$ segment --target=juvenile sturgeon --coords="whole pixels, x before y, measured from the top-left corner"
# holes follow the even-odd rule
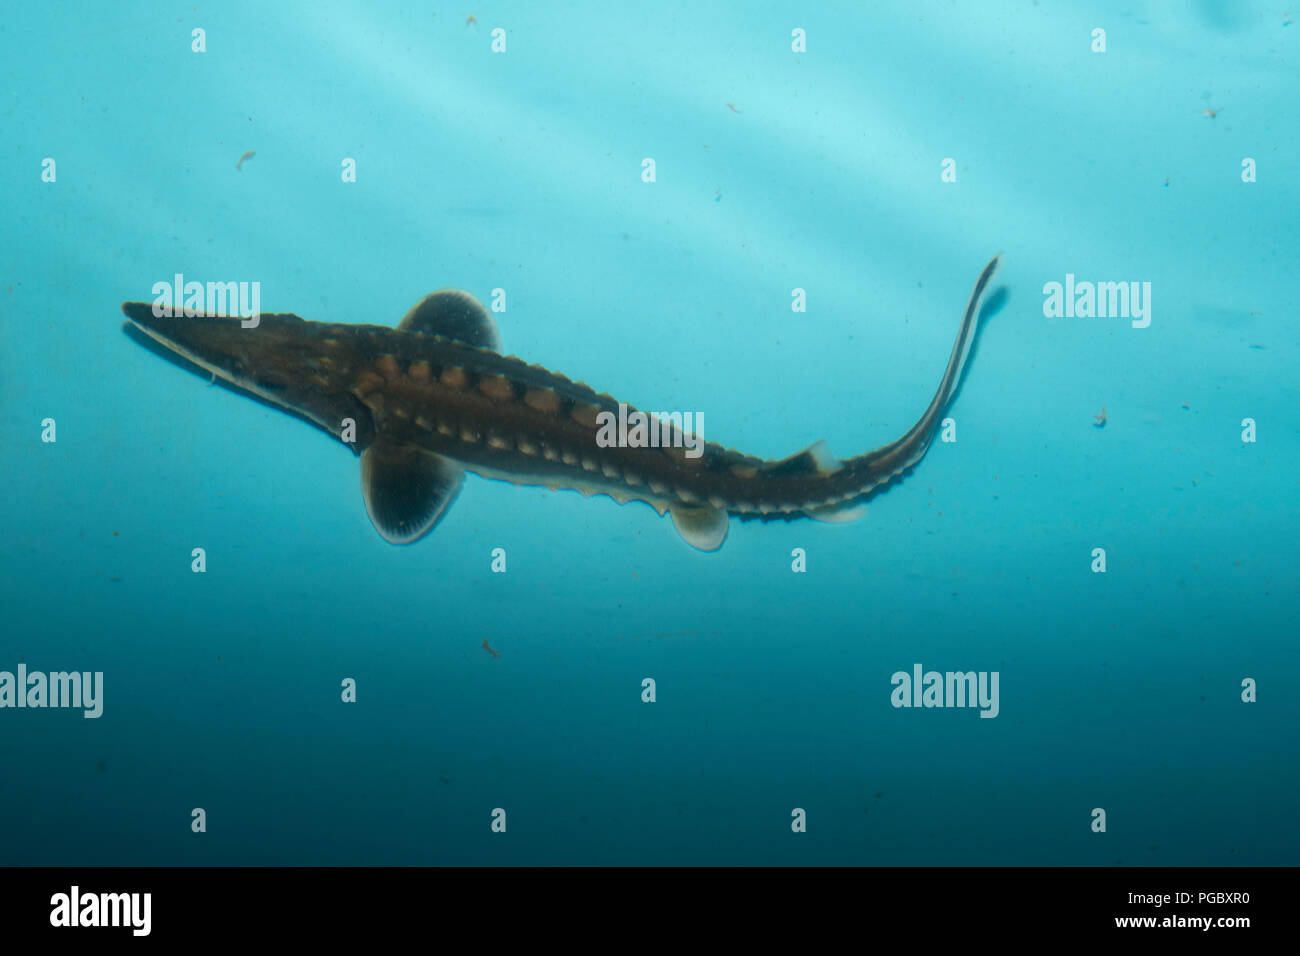
[[[363,495],[368,514],[380,535],[393,544],[410,544],[432,529],[458,494],[465,471],[518,484],[607,495],[620,503],[639,501],[670,517],[686,542],[703,551],[717,550],[726,538],[730,515],[767,520],[805,518],[844,522],[860,516],[868,499],[920,462],[960,381],[975,334],[981,304],[1001,261],[994,256],[977,278],[940,385],[920,420],[897,441],[845,461],[837,460],[823,440],[779,462],[754,458],[708,443],[697,458],[687,456],[682,447],[605,447],[597,441],[597,417],[602,411],[618,416],[620,402],[561,375],[501,353],[499,335],[489,312],[470,293],[445,289],[423,298],[396,327],[309,322],[294,314],[262,313],[255,325],[230,316],[155,315],[151,303],[129,302],[121,307],[134,326],[167,349],[221,379],[319,427],[347,443],[360,458]]]

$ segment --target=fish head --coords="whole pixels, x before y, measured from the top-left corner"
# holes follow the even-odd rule
[[[360,360],[329,333],[333,326],[306,321],[296,315],[263,313],[246,319],[232,316],[186,315],[181,311],[155,307],[151,303],[127,302],[122,307],[132,326],[173,354],[269,404],[304,418],[354,445],[353,451],[359,454],[374,438],[374,425],[369,409],[351,392]]]

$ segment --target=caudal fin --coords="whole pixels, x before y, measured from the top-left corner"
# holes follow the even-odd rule
[[[850,520],[861,515],[865,509],[862,499],[874,489],[878,488],[917,464],[926,452],[944,412],[961,382],[976,333],[979,315],[986,295],[1001,264],[1002,256],[1000,252],[992,258],[981,272],[970,295],[945,372],[931,402],[922,416],[904,436],[886,446],[844,462],[857,487],[842,504],[831,505],[809,515],[824,521]]]

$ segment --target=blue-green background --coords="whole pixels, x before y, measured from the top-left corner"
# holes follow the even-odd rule
[[[61,3],[10,5],[0,21],[0,459],[3,463],[0,669],[104,671],[106,712],[0,710],[0,863],[1289,864],[1297,862],[1297,300],[1300,11],[1284,3],[638,3]],[[845,457],[900,436],[930,400],[978,268],[1002,249],[1004,290],[956,405],[958,443],[940,445],[856,525],[735,523],[720,553],[694,553],[648,508],[473,479],[435,533],[408,549],[386,545],[367,522],[352,454],[310,428],[162,361],[124,335],[119,305],[171,277],[262,282],[262,308],[327,321],[393,323],[431,288],[506,289],[505,348],[642,407],[703,411],[708,439],[771,458],[826,438]],[[891,708],[889,675],[913,665],[1001,672],[1001,714]],[[1065,277],[1152,282],[1153,323],[1141,331],[1118,319],[1045,319],[1041,287]],[[1107,549],[1108,573],[1089,573],[1092,548]],[[191,548],[207,549],[208,573],[190,573]],[[489,832],[492,808],[508,810],[508,833]],[[358,703],[340,703],[342,678],[358,680]],[[508,574],[488,572],[495,547],[507,549]],[[792,808],[808,810],[808,833],[790,832]],[[1090,832],[1092,808],[1108,810],[1108,833]],[[190,832],[191,808],[207,810],[208,833]],[[958,183],[939,182],[943,158],[957,159]],[[1258,183],[1240,181],[1242,157],[1258,161]],[[790,573],[793,548],[807,549],[808,573]],[[340,182],[342,158],[356,158],[358,183]],[[1107,29],[1108,52],[1090,52],[1092,28]],[[1259,681],[1259,703],[1240,702],[1246,677]],[[642,678],[657,680],[658,702],[640,702]],[[192,28],[207,30],[207,53],[190,52]],[[807,289],[808,312],[790,312],[793,288]],[[1240,441],[1244,417],[1258,422],[1258,443]],[[808,52],[790,52],[794,27],[807,30]],[[658,182],[641,182],[642,158],[656,159]],[[57,444],[40,442],[45,417],[57,420]],[[40,181],[43,158],[57,160],[57,183]],[[507,53],[490,51],[493,28],[506,30]]]

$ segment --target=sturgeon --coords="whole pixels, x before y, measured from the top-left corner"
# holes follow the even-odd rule
[[[847,521],[862,516],[868,499],[920,463],[963,376],[984,298],[1001,260],[997,255],[981,271],[969,299],[943,377],[923,415],[900,439],[848,460],[837,460],[823,440],[783,460],[764,460],[701,441],[697,456],[689,455],[680,434],[656,447],[621,446],[598,440],[603,413],[619,416],[621,402],[561,375],[502,353],[499,334],[490,313],[470,293],[447,289],[427,295],[394,327],[316,322],[291,314],[261,313],[255,321],[227,315],[190,315],[140,302],[126,302],[122,308],[131,325],[179,357],[231,385],[315,425],[346,443],[359,456],[363,499],[378,534],[393,544],[412,544],[436,525],[458,494],[466,471],[488,478],[646,503],[662,516],[668,514],[683,540],[703,552],[719,549],[727,536],[730,515],[742,519]]]

